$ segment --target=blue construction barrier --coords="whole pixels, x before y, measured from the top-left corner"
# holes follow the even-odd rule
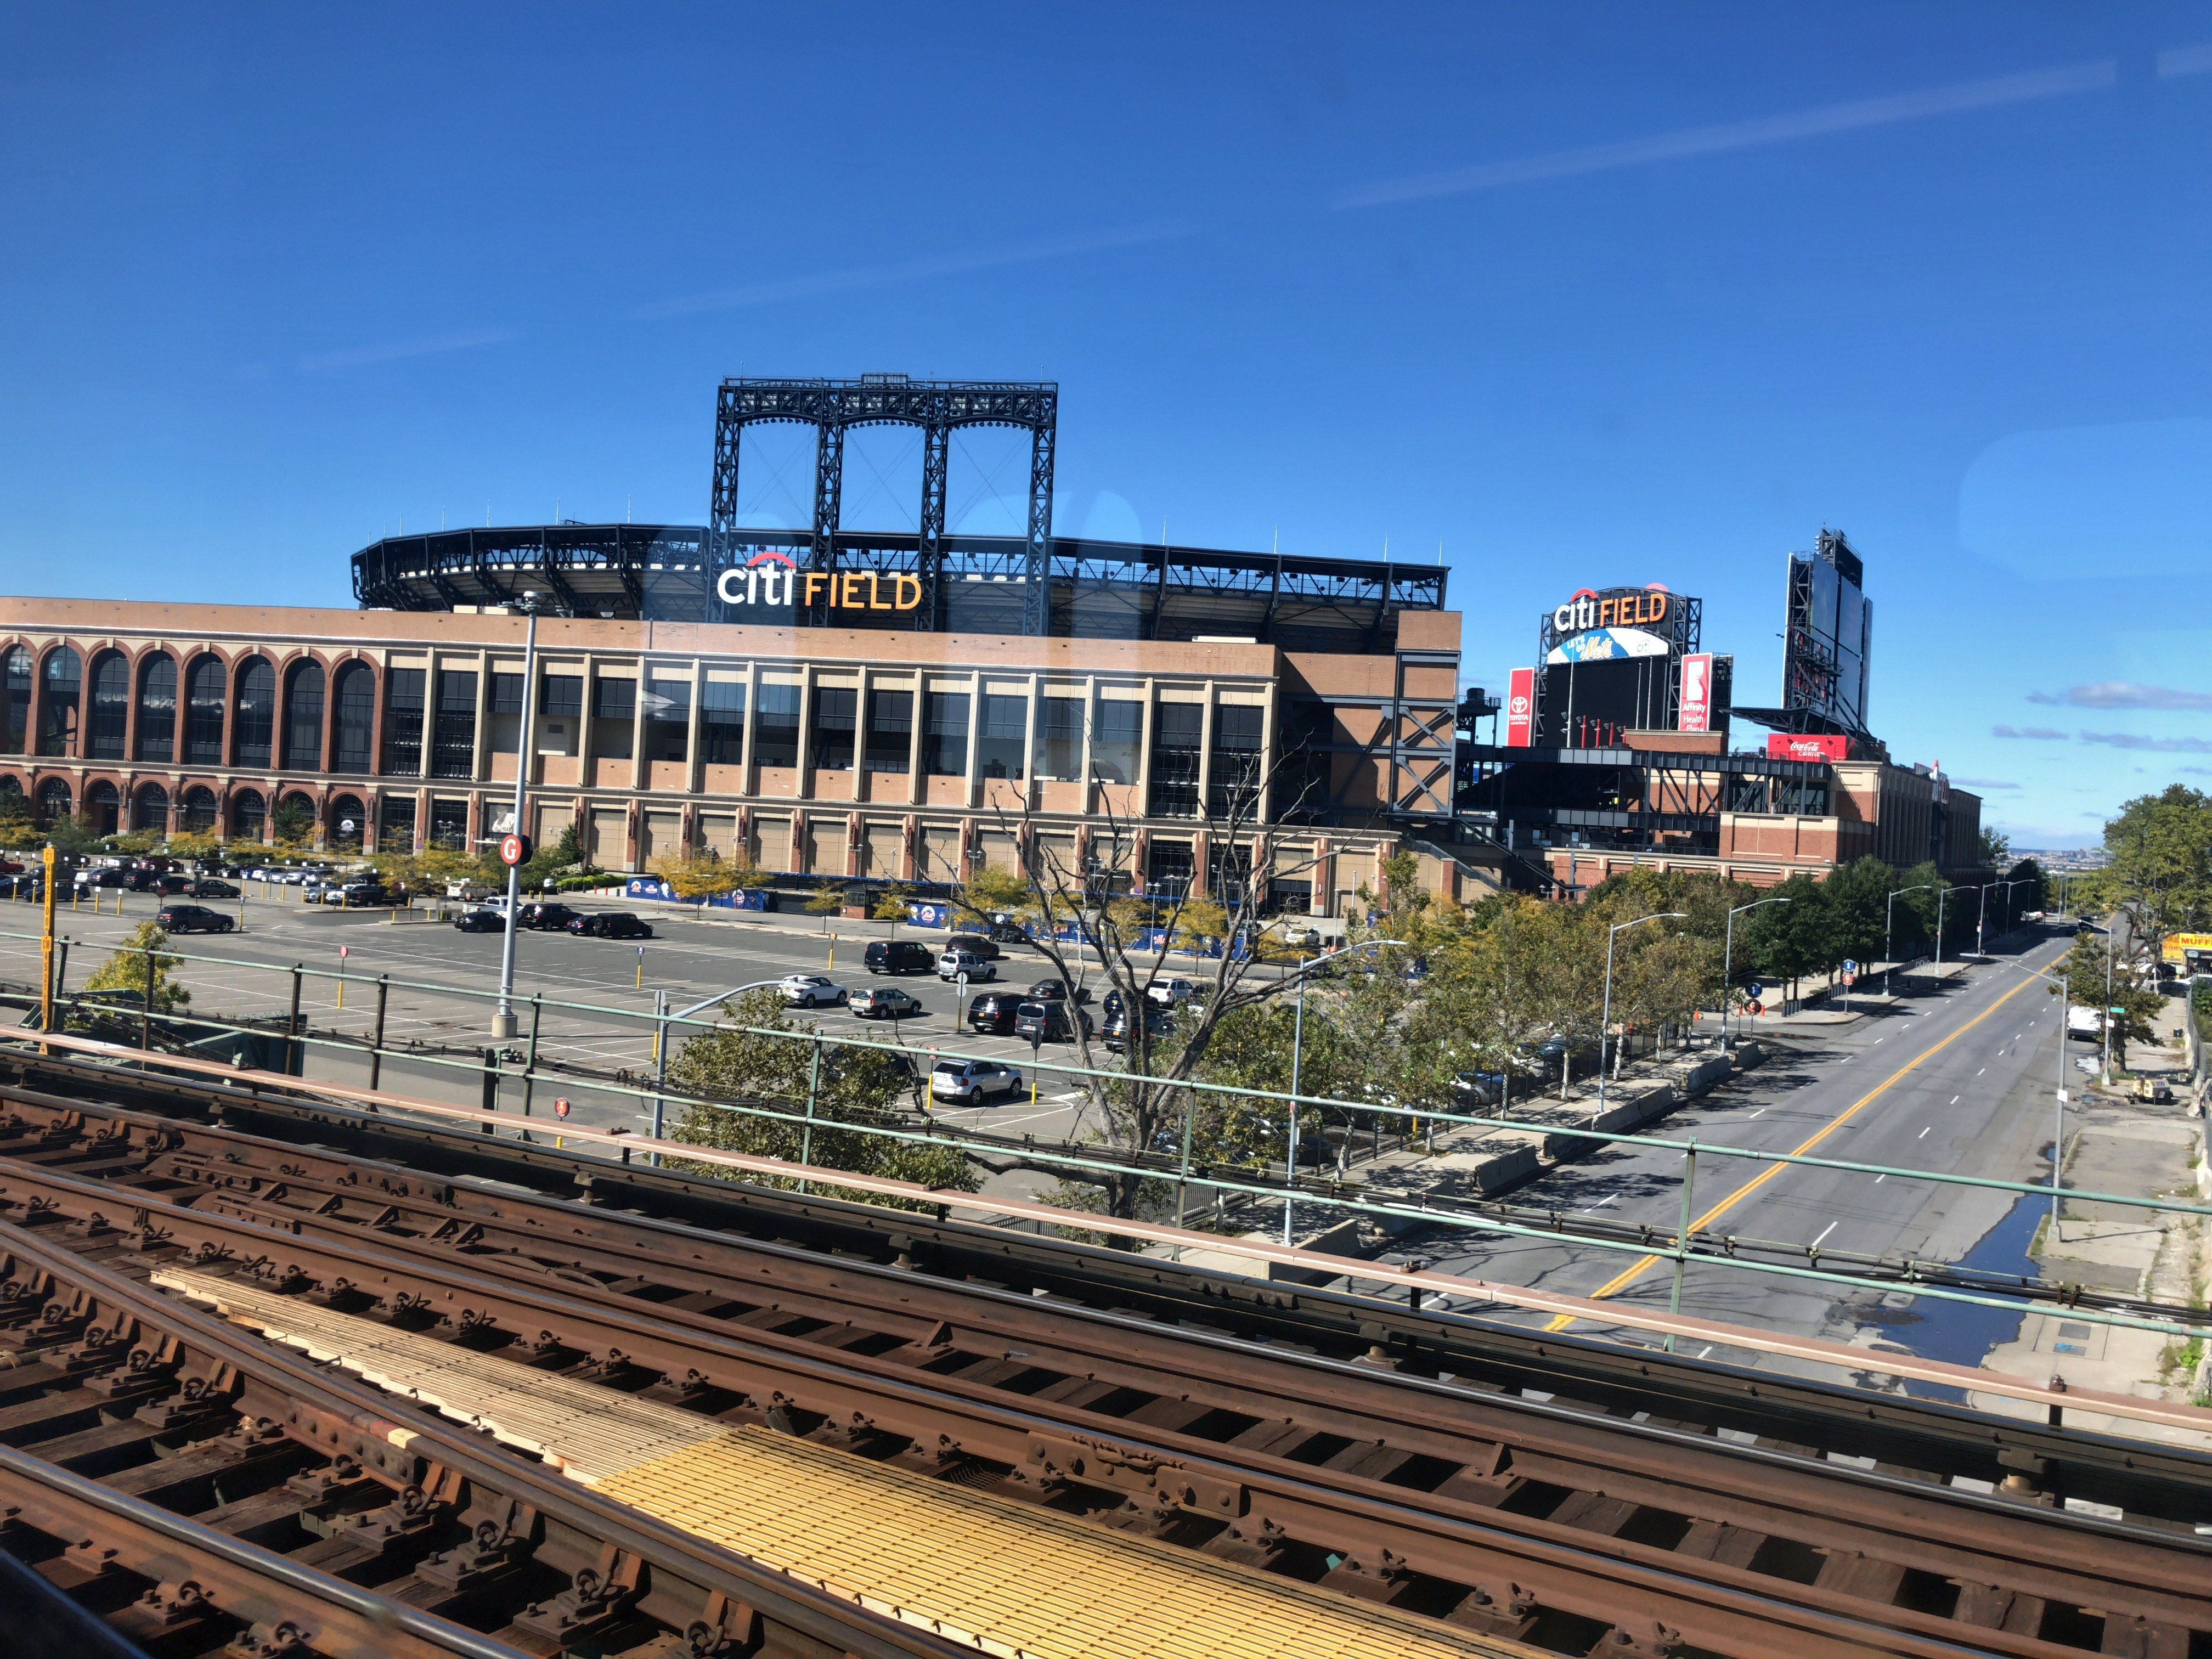
[[[632,899],[661,902],[684,903],[698,908],[698,902],[682,899],[667,883],[657,878],[633,877],[625,883],[625,896]],[[706,901],[706,908],[763,912],[769,908],[769,891],[763,889],[739,890],[714,896]]]

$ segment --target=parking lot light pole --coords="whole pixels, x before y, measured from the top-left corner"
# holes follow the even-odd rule
[[[1932,890],[1933,884],[1921,885],[1893,890],[1888,896],[1885,909],[1885,994],[1893,994],[1893,907],[1896,898],[1908,893]]]
[[[1938,921],[1935,941],[1935,965],[1940,967],[1942,963],[1943,937],[1945,921],[1945,906],[1949,891],[1966,890],[1966,884],[1955,885],[1939,889],[1939,902]]]
[[[1763,899],[1747,905],[1732,908],[1727,914],[1724,947],[1724,963],[1723,995],[1723,1021],[1721,1041],[1723,1050],[1727,1048],[1729,1031],[1729,1019],[1732,987],[1732,938],[1735,915],[1766,904],[1791,902],[1792,899],[1786,896]]]
[[[537,596],[526,593],[519,600],[526,616],[526,650],[523,678],[523,694],[510,833],[519,836],[525,835],[526,788],[532,759],[534,706],[534,653],[538,619]],[[492,1024],[492,1036],[499,1042],[514,1040],[520,1024],[513,1006],[516,935],[519,928],[520,863],[508,866],[506,921],[501,949],[499,1000]]]
[[[1609,927],[1603,1006],[1601,1028],[1598,1113],[1601,1116],[1606,1109],[1606,1088],[1608,1067],[1607,1062],[1607,1040],[1610,1034],[1610,1006],[1614,941],[1619,932],[1650,921],[1665,919],[1686,919],[1685,913],[1656,913]]]

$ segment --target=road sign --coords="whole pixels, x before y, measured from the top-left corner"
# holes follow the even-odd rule
[[[2108,1012],[2114,1015],[2124,1015],[2127,1011],[2125,1007],[2121,1006],[2114,1006],[2108,1008]]]
[[[570,1103],[566,1097],[556,1098],[555,1104],[555,1112],[557,1118],[565,1119],[570,1115]]]
[[[498,855],[502,864],[511,868],[526,863],[532,856],[532,848],[529,837],[521,835],[511,833],[501,837],[498,845]]]
[[[1841,975],[1842,983],[1847,989],[1854,985],[1856,976],[1856,971],[1851,966],[1846,965]]]
[[[1747,1000],[1755,1002],[1760,1000],[1763,995],[1763,985],[1761,981],[1751,981],[1744,986],[1744,994]]]
[[[1847,975],[1855,975],[1858,969],[1858,964],[1855,959],[1844,958],[1841,964],[1842,971]]]
[[[342,944],[338,948],[338,954],[343,961],[349,956],[349,946]]]

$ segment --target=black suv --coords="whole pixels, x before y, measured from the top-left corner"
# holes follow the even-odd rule
[[[864,954],[864,965],[870,975],[928,974],[935,970],[937,957],[927,945],[915,941],[877,941],[867,945]]]
[[[1074,1021],[1079,1018],[1085,1036],[1091,1034],[1092,1022],[1088,1011],[1078,1009],[1072,1016],[1068,1004],[1060,1000],[1026,1000],[1018,1004],[1014,1034],[1034,1041],[1064,1042],[1075,1040]]]
[[[550,902],[538,902],[522,905],[518,918],[519,926],[525,930],[565,931],[569,922],[579,918],[581,914],[566,904]]]
[[[611,912],[574,915],[566,925],[566,932],[582,937],[619,939],[650,939],[653,937],[653,928],[633,913]]]
[[[169,933],[196,932],[229,933],[235,927],[235,918],[203,907],[187,904],[170,904],[161,908],[156,918],[157,927]]]
[[[1014,1031],[1019,1011],[1025,999],[1018,994],[994,992],[977,996],[970,1001],[967,1015],[967,1023],[972,1031],[995,1034],[1006,1034]]]
[[[1002,953],[990,938],[977,933],[952,933],[941,947],[943,952],[966,952],[986,961],[1000,960]]]

